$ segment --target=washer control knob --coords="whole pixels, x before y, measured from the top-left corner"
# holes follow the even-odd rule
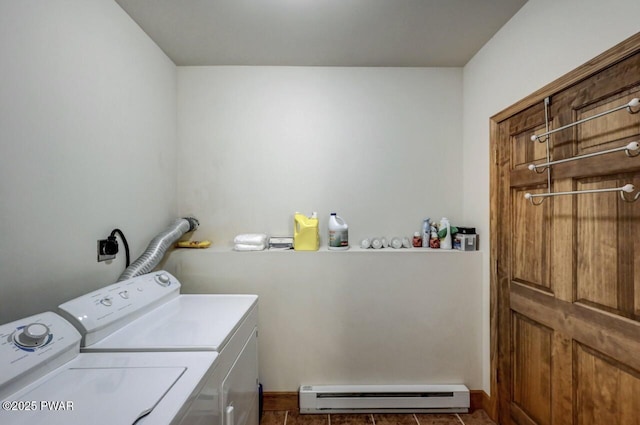
[[[119,294],[121,297],[121,298],[125,299],[129,299],[129,292],[126,290],[119,292]]]
[[[100,300],[100,303],[105,306],[109,307],[113,304],[113,300],[111,296],[106,296]]]
[[[32,323],[24,327],[21,333],[17,334],[17,339],[14,335],[14,342],[19,345],[25,347],[36,347],[42,344],[46,339],[50,333],[49,327],[41,323]]]
[[[165,273],[161,273],[155,277],[156,282],[160,285],[164,287],[165,287],[169,286],[171,282],[170,279],[169,275]]]

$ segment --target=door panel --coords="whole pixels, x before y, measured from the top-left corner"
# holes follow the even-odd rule
[[[519,168],[525,168],[532,163],[542,163],[546,161],[546,143],[531,143],[530,138],[532,134],[538,134],[543,133],[547,130],[543,122],[541,122],[532,128],[526,128],[525,131],[515,134],[512,138],[512,169]]]
[[[595,119],[587,122],[576,128],[577,134],[577,140],[581,141],[576,146],[576,154],[583,154],[613,148],[624,145],[629,142],[634,140],[640,131],[640,124],[636,115],[622,112],[616,118],[616,127],[612,129],[606,119]],[[633,90],[617,94],[594,104],[584,106],[576,110],[575,115],[575,121],[580,120],[611,109],[620,105],[627,103],[639,95],[638,90]]]
[[[640,425],[640,239],[640,202],[625,202],[617,192],[550,197],[537,207],[524,198],[524,192],[543,193],[549,191],[546,174],[527,170],[528,163],[547,161],[546,144],[530,141],[531,136],[545,131],[543,98],[538,105],[528,106],[497,122],[492,132],[495,154],[492,184],[492,231],[496,232],[491,253],[496,267],[494,280],[497,293],[497,349],[498,415],[500,424],[540,425]],[[627,103],[634,97],[640,97],[640,34],[634,38],[635,51],[581,80],[550,93],[549,128],[557,128]],[[550,156],[553,161],[614,148],[640,139],[640,114],[621,110],[555,133],[549,137]],[[619,187],[630,182],[640,189],[640,157],[630,158],[621,151],[581,160],[566,162],[553,167],[550,172],[551,190],[555,192],[594,190]]]
[[[619,279],[618,256],[618,246],[619,210],[620,206],[618,193],[596,193],[577,196],[575,202],[577,206],[576,221],[576,299],[582,301],[587,301],[593,304],[608,307],[614,310],[618,308],[618,283]],[[603,178],[595,181],[591,180],[579,180],[575,186],[576,190],[584,190],[601,189],[611,187],[620,187],[617,179]]]
[[[553,330],[533,321],[520,314],[513,313],[513,336],[514,344],[512,377],[513,385],[513,403],[519,407],[527,416],[539,424],[550,424],[551,368],[551,355]]]
[[[538,193],[547,191],[542,188],[526,187],[514,189],[512,198],[513,208],[513,215],[512,219],[513,225],[512,239],[513,255],[512,262],[513,280],[542,289],[549,290],[548,274],[549,230],[545,217],[549,204],[544,205],[539,208],[531,208],[530,204],[524,197],[525,192]]]
[[[618,362],[579,343],[575,343],[575,363],[576,377],[575,384],[577,425],[586,425],[616,424],[627,425],[640,425],[640,400],[637,395],[640,391],[640,375],[635,371]]]

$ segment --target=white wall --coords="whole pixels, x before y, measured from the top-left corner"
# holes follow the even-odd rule
[[[458,225],[462,211],[461,170],[462,68],[214,67],[178,67],[179,198],[181,215],[194,214],[202,223],[194,238],[211,240],[219,249],[214,252],[174,252],[169,262],[189,292],[250,292],[261,296],[260,327],[261,378],[267,391],[296,391],[300,384],[381,383],[464,383],[475,389],[481,384],[480,293],[480,254],[407,252],[386,253],[354,251],[342,252],[231,253],[232,238],[238,233],[261,232],[280,236],[293,235],[293,213],[319,211],[322,245],[326,246],[328,213],[335,211],[349,223],[350,243],[357,246],[363,236],[409,236],[419,229],[423,218],[447,216]]]
[[[124,251],[110,264],[96,262],[96,241],[107,236],[117,226],[124,231],[131,245],[133,260],[139,255],[152,237],[170,223],[176,213],[176,67],[113,0],[74,0],[22,1],[0,0],[0,57],[2,61],[0,90],[0,324],[56,307],[59,303],[116,280],[124,267]]]
[[[640,3],[636,0],[614,0],[604,2],[600,0],[529,0],[521,10],[498,32],[464,68],[464,111],[463,130],[465,171],[462,185],[464,197],[464,221],[479,228],[483,235],[489,233],[489,118],[507,107],[627,38],[639,30]],[[484,354],[484,391],[489,392],[489,258],[487,253],[484,258],[483,286]],[[481,249],[488,253],[489,238],[482,238]]]
[[[367,250],[300,252],[290,251],[236,252],[223,248],[203,250],[181,250],[173,252],[165,267],[181,278],[184,292],[203,293],[250,293],[259,295],[259,341],[260,379],[266,391],[296,391],[300,385],[345,384],[464,384],[477,390],[482,384],[481,345],[481,252],[403,250]]]
[[[458,68],[418,69],[404,68],[272,67],[178,67],[179,190],[182,214],[193,214],[202,221],[199,237],[211,239],[216,245],[230,245],[236,233],[259,232],[282,236],[293,235],[293,212],[319,212],[321,237],[326,245],[326,226],[330,212],[335,211],[348,222],[352,244],[367,236],[411,235],[420,228],[423,217],[448,217],[456,224],[462,215],[461,171],[462,70]]]

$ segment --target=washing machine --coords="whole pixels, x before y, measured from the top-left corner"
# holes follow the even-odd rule
[[[74,324],[82,336],[81,353],[188,352],[218,353],[218,365],[223,376],[216,399],[222,412],[223,425],[257,425],[259,421],[257,320],[258,312],[258,296],[249,295],[180,294],[181,283],[167,271],[158,271],[113,284],[60,305],[58,312],[69,321]]]
[[[53,312],[46,312],[0,326],[0,399],[2,403],[0,422],[4,425],[40,424],[45,425],[115,425],[136,424],[163,425],[176,424],[187,425],[222,424],[222,415],[217,403],[211,403],[211,397],[216,395],[222,378],[217,362],[218,354],[214,352],[177,353],[173,352],[123,353],[80,353],[81,336],[75,327]]]

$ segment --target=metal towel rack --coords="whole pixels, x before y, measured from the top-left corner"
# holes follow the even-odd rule
[[[541,205],[546,198],[554,196],[584,194],[591,193],[614,192],[619,191],[620,193],[621,199],[627,202],[635,202],[640,196],[640,191],[628,199],[625,194],[634,192],[636,187],[632,184],[625,184],[624,186],[615,188],[609,188],[585,190],[577,191],[557,192],[534,194],[528,192],[524,194],[525,199],[529,200],[532,205]],[[541,198],[539,202],[534,201],[534,198]]]
[[[606,150],[572,157],[554,161],[550,161],[549,140],[549,135],[620,110],[625,109],[632,114],[640,113],[640,98],[635,98],[625,104],[578,121],[569,124],[553,130],[548,130],[549,125],[548,112],[550,102],[550,98],[545,98],[545,118],[547,131],[538,135],[531,135],[531,141],[547,142],[547,162],[539,164],[531,164],[528,166],[529,170],[540,173],[546,170],[548,174],[548,193],[541,193],[533,194],[528,192],[524,194],[524,198],[530,201],[532,205],[540,205],[549,197],[564,195],[572,195],[592,193],[613,192],[619,192],[622,200],[626,202],[636,202],[640,197],[640,191],[629,197],[626,195],[635,191],[635,186],[629,183],[617,188],[609,188],[560,192],[551,192],[551,184],[550,169],[552,165],[568,162],[611,153],[622,151],[629,157],[635,157],[640,155],[640,142],[636,141],[628,143],[627,145],[616,148]],[[534,201],[535,198],[539,198],[539,201]]]
[[[629,157],[635,157],[640,155],[640,152],[636,152],[640,149],[640,142],[635,141],[623,146],[607,150],[572,157],[560,160],[553,161],[539,164],[531,164],[528,166],[529,170],[539,172],[537,173],[542,173],[547,167],[558,164],[587,158],[621,151],[625,151],[626,155]],[[632,155],[631,151],[635,151]]]
[[[594,119],[598,118],[623,109],[627,109],[628,113],[634,114],[640,112],[640,107],[637,111],[632,109],[640,106],[640,98],[634,98],[626,104],[625,104],[583,119],[566,125],[556,129],[537,135],[532,135],[530,140],[535,141],[544,142],[549,135],[575,126]],[[546,139],[541,139],[544,137]]]

